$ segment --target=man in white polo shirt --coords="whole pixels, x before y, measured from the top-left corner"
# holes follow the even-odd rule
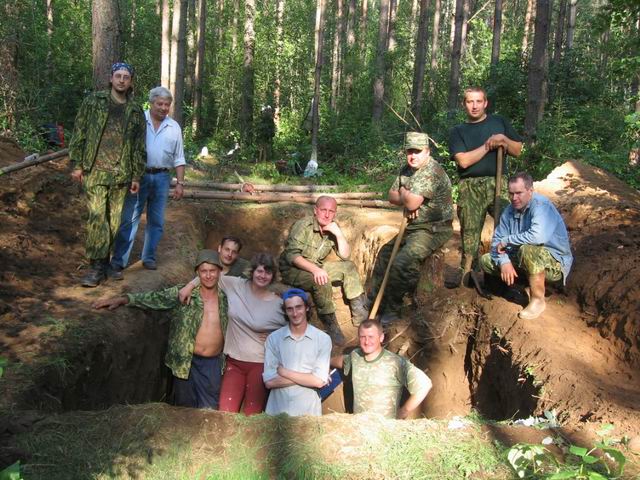
[[[147,124],[146,137],[147,164],[138,195],[132,194],[127,196],[123,210],[121,224],[116,238],[114,252],[108,274],[109,278],[119,280],[123,278],[122,270],[127,266],[142,213],[145,208],[147,221],[142,257],[143,266],[151,271],[157,269],[156,250],[163,232],[164,216],[171,180],[171,171],[175,169],[177,184],[172,198],[177,200],[183,197],[185,161],[181,128],[178,123],[168,116],[173,97],[169,90],[160,86],[152,89],[149,94],[150,109],[144,112]]]
[[[283,413],[293,416],[309,415],[318,416],[322,415],[321,400],[317,390],[328,383],[330,357],[332,344],[329,336],[308,323],[309,308],[309,298],[307,292],[293,287],[282,294],[283,306],[289,324],[273,332],[268,336],[265,346],[265,354],[263,380],[270,392],[265,412],[269,415],[277,415]]]

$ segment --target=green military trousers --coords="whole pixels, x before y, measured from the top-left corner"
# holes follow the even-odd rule
[[[333,301],[333,296],[332,283],[337,282],[342,283],[343,290],[346,297],[350,300],[356,298],[364,292],[358,272],[355,265],[352,261],[346,260],[344,261],[326,262],[321,266],[328,274],[330,282],[324,285],[320,285],[316,284],[312,274],[304,270],[299,269],[293,266],[286,270],[281,272],[283,282],[294,287],[300,288],[311,293],[318,314],[330,314],[335,312],[335,305]]]
[[[128,185],[113,185],[97,183],[90,173],[85,179],[84,187],[87,198],[88,212],[86,239],[85,244],[87,258],[91,261],[108,260],[114,244],[114,240],[120,226],[122,209],[128,188]]]
[[[418,229],[405,232],[399,249],[389,273],[389,277],[383,298],[382,304],[386,308],[394,309],[399,307],[405,294],[414,292],[419,280],[421,267],[425,260],[437,249],[441,247],[451,238],[453,231],[451,226],[439,228],[437,232],[431,231],[434,229]],[[381,284],[397,237],[395,237],[383,246],[378,254],[371,279],[371,290],[370,298],[375,298]]]
[[[548,249],[543,246],[533,245],[523,245],[519,247],[514,255],[509,255],[516,272],[527,277],[533,275],[544,272],[546,282],[556,282],[561,280],[563,276],[560,262],[553,258]],[[484,254],[480,260],[480,266],[483,271],[491,275],[500,276],[501,272],[500,268],[492,259],[490,254]]]
[[[493,208],[495,196],[495,177],[474,177],[460,180],[459,189],[459,196],[457,206],[457,212],[460,223],[462,246],[462,252],[461,267],[464,268],[469,257],[476,263],[485,218],[487,213],[493,216]],[[501,212],[509,203],[507,196],[507,180],[504,176],[501,191]]]

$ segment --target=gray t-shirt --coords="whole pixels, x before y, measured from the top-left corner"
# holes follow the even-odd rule
[[[246,279],[225,275],[220,277],[219,282],[220,286],[227,295],[229,304],[229,323],[225,335],[224,353],[237,360],[249,362],[264,363],[264,340],[260,339],[260,334],[271,333],[286,324],[282,307],[282,299],[273,293],[267,301],[256,296],[252,291],[250,281]]]

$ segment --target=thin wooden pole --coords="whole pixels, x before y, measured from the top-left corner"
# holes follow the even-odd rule
[[[0,176],[16,171],[50,161],[59,158],[66,156],[68,153],[68,149],[64,149],[57,152],[41,156],[32,160],[25,161],[8,166],[0,169]]]

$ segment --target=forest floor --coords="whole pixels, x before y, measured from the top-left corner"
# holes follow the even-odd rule
[[[326,415],[318,419],[252,417],[176,408],[163,404],[169,380],[163,361],[168,327],[167,315],[123,309],[100,313],[89,308],[92,300],[126,291],[143,291],[186,281],[193,275],[191,264],[199,247],[215,247],[223,234],[235,234],[246,240],[242,255],[248,258],[259,250],[278,253],[291,222],[309,212],[309,206],[297,204],[239,204],[216,201],[170,201],[164,237],[159,248],[159,270],[152,272],[143,269],[138,261],[125,271],[125,280],[87,290],[77,285],[85,265],[83,243],[85,209],[79,186],[70,182],[68,161],[62,159],[5,176],[0,188],[0,356],[8,360],[0,386],[0,468],[20,459],[26,478],[463,478],[513,478],[506,461],[506,447],[520,442],[537,443],[549,435],[561,446],[549,448],[560,457],[568,444],[593,445],[603,424],[614,424],[608,438],[637,444],[640,424],[640,194],[603,171],[568,161],[534,188],[553,199],[567,223],[576,260],[565,290],[549,292],[546,312],[536,321],[519,320],[516,313],[523,307],[498,297],[486,301],[469,288],[450,289],[422,281],[417,296],[406,301],[402,320],[388,332],[389,348],[410,358],[430,375],[435,386],[413,421],[392,421],[366,415],[348,415],[350,399],[347,382],[323,404]],[[338,218],[352,244],[354,258],[364,279],[370,273],[377,249],[396,233],[401,215],[393,210],[341,207]],[[459,261],[457,232],[441,254],[444,277],[452,276]],[[349,321],[348,309],[336,289],[339,321],[354,346],[357,334]],[[0,140],[0,168],[24,156],[14,144]],[[626,478],[636,478],[640,456],[624,442],[619,445],[627,458]],[[552,420],[533,428],[514,421],[546,417]],[[482,238],[487,242],[492,228],[489,221]],[[136,242],[132,259],[139,259],[140,241]]]

